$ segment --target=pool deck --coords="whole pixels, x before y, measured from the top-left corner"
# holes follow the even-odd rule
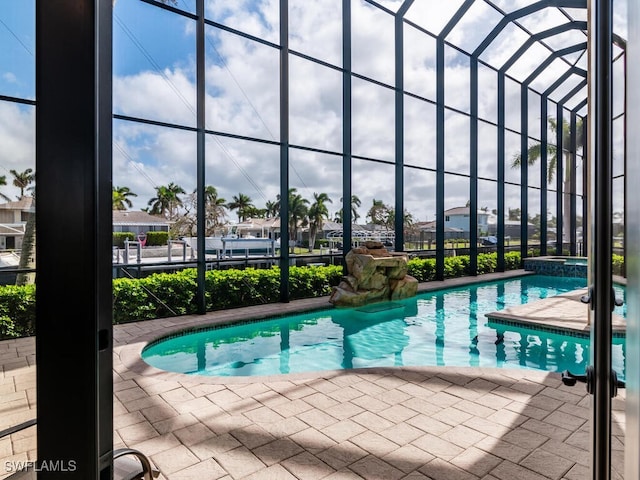
[[[531,327],[548,331],[588,337],[591,329],[588,320],[588,310],[589,306],[581,302],[581,297],[589,293],[586,287],[552,297],[486,314],[490,324],[501,324],[519,327]],[[614,336],[624,336],[626,332],[626,320],[614,313],[612,317],[612,332]]]
[[[186,316],[114,326],[114,447],[134,447],[148,454],[164,480],[239,479],[363,479],[508,480],[583,479],[589,477],[589,408],[591,399],[583,386],[564,387],[559,374],[532,370],[465,367],[421,367],[383,368],[244,378],[206,378],[167,373],[142,363],[138,354],[147,341],[170,332],[202,325],[285,314],[329,306],[327,297],[280,304],[261,305],[196,316]],[[0,341],[0,430],[35,417],[35,338]],[[32,427],[0,439],[0,464],[36,459],[36,428]],[[613,479],[623,479],[625,390],[612,401],[612,451]],[[420,291],[465,284],[465,279],[420,285]],[[513,276],[512,272],[481,277],[482,281]],[[10,474],[0,469],[0,479]]]

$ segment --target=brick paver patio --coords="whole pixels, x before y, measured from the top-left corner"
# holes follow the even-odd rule
[[[389,368],[227,379],[177,375],[154,369],[140,360],[139,354],[146,341],[178,328],[258,315],[319,306],[326,298],[218,312],[205,316],[189,316],[115,326],[114,335],[114,447],[129,446],[145,452],[160,470],[162,480],[212,479],[402,479],[471,480],[554,479],[581,480],[589,476],[589,408],[591,400],[583,386],[563,387],[559,374],[531,370],[437,367]],[[35,343],[33,338],[0,341],[0,430],[35,417]],[[33,460],[36,454],[35,426],[0,440],[0,460],[5,467],[10,462]],[[623,478],[624,423],[624,390],[613,402],[613,479]],[[9,472],[1,471],[0,478],[6,478]]]

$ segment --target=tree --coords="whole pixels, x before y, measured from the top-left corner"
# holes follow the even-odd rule
[[[6,176],[2,175],[1,177],[0,175],[0,186],[6,186],[7,184],[6,180]],[[0,192],[0,197],[7,201],[10,201],[10,198],[6,195],[4,193]]]
[[[26,223],[20,255],[19,264],[19,269],[35,269],[36,265],[36,230],[35,197],[34,195],[31,207],[26,214]],[[23,285],[35,283],[35,272],[28,272],[26,273],[19,273],[16,278],[16,285]]]
[[[289,200],[288,204],[289,210],[289,217],[288,221],[289,229],[289,237],[293,245],[297,237],[299,226],[305,226],[307,222],[308,207],[309,201],[305,199],[298,193],[296,188],[290,188],[288,194]]]
[[[372,205],[367,214],[365,218],[369,218],[372,224],[381,225],[386,225],[389,211],[389,207],[384,204],[382,200],[376,200],[374,197]]]
[[[13,185],[20,189],[20,193],[19,200],[24,196],[24,192],[29,186],[29,185],[35,181],[35,173],[32,168],[28,168],[22,172],[19,172],[13,169],[10,170],[10,172],[14,177],[13,181]]]
[[[166,186],[155,187],[157,196],[149,200],[148,204],[151,208],[148,212],[155,215],[161,215],[166,217],[170,220],[173,220],[179,207],[183,205],[182,199],[178,196],[186,193],[183,188],[171,182]]]
[[[217,190],[214,186],[208,185],[204,189],[206,228],[205,235],[210,235],[218,227],[224,224],[226,217],[226,200],[218,196]],[[194,194],[197,192],[194,189]]]
[[[568,194],[571,190],[570,180],[571,178],[571,173],[576,167],[575,153],[563,149],[563,155],[565,162],[565,173],[563,181],[563,216],[563,237],[566,238],[570,223],[570,197]],[[547,180],[550,185],[553,181],[557,170],[558,162],[558,153],[556,145],[548,144],[547,149],[548,156],[547,163]],[[541,156],[542,145],[538,143],[528,147],[527,151],[528,161],[528,166],[534,166]],[[565,148],[571,144],[571,133],[569,123],[564,119],[562,127],[562,142]],[[582,119],[578,118],[576,122],[576,145],[579,146],[583,144],[583,126]],[[521,152],[514,155],[512,159],[511,168],[520,168],[522,161]],[[548,117],[549,126],[552,132],[556,133],[558,128],[557,121],[552,117]]]
[[[327,202],[332,203],[332,201],[326,193],[317,193],[313,193],[314,200],[308,210],[309,228],[309,252],[312,252],[315,245],[315,240],[318,232],[322,230],[324,219],[329,219],[329,212],[326,204]]]
[[[351,195],[351,207],[352,223],[356,223],[357,219],[360,217],[356,209],[361,206],[361,201],[357,195]],[[341,208],[335,215],[334,220],[339,223],[343,223],[343,209]],[[341,204],[343,201],[343,197],[341,197],[340,200]]]
[[[265,212],[266,218],[274,218],[278,216],[279,212],[279,202],[277,201],[267,201],[265,206],[266,214]]]
[[[512,221],[516,221],[520,220],[521,216],[521,212],[520,208],[513,208],[515,209],[508,208],[508,220]]]
[[[387,217],[385,223],[386,227],[391,230],[395,230],[395,209],[387,206]],[[405,209],[403,216],[403,228],[408,229],[413,226],[414,222],[414,216],[409,212]]]
[[[112,210],[127,210],[127,208],[131,208],[133,205],[129,197],[136,197],[137,195],[130,190],[129,187],[124,187],[112,186]]]
[[[241,222],[249,218],[248,211],[251,207],[255,207],[250,196],[240,193],[236,196],[233,196],[233,200],[227,204],[227,208],[231,210],[237,210],[238,221]]]

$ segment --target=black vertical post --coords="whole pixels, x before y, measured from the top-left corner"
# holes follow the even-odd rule
[[[288,36],[288,0],[280,0],[280,231],[281,235],[280,240],[280,302],[289,302],[289,230],[288,226],[289,212],[289,197],[288,193],[289,187],[289,59]]]
[[[197,16],[196,39],[196,90],[197,99],[196,103],[197,127],[197,175],[196,184],[197,206],[197,284],[196,299],[198,313],[202,314],[206,313],[205,279],[206,265],[205,243],[206,229],[205,179],[205,66],[205,24],[204,17],[205,11],[204,0],[197,0],[196,9]]]
[[[470,210],[469,214],[470,236],[470,256],[469,267],[471,275],[477,275],[478,235],[478,170],[478,58],[472,55],[470,58],[470,159],[469,171],[470,175]]]
[[[521,133],[520,137],[521,143],[521,161],[520,165],[521,169],[521,222],[520,226],[521,242],[521,258],[523,259],[528,256],[528,87],[523,85],[521,89]]]
[[[436,40],[436,275],[435,273],[436,280],[444,280],[444,243],[445,237],[444,233],[445,217],[444,219],[445,177],[444,171],[445,163],[445,120],[444,103],[445,99],[444,70],[444,41],[440,36]]]
[[[572,111],[570,115],[570,149],[569,156],[570,160],[567,174],[569,175],[570,191],[570,201],[569,206],[570,210],[569,214],[570,220],[569,232],[570,250],[570,255],[575,257],[577,250],[577,240],[576,236],[577,224],[576,218],[577,212],[576,207],[577,193],[576,195],[577,187],[576,169],[577,159],[577,116],[575,111]]]
[[[541,198],[540,247],[540,256],[547,256],[548,230],[548,164],[548,99],[546,95],[542,95],[540,106],[541,110],[540,123],[541,134],[540,151],[540,174]]]
[[[351,0],[343,0],[342,5],[342,26],[343,48],[343,195],[342,208],[343,214],[342,219],[343,241],[343,267],[347,275],[345,256],[351,250],[352,227],[352,138],[351,134],[352,126],[352,116],[351,105],[352,95],[351,72]]]
[[[564,233],[563,217],[564,215],[564,151],[563,139],[564,125],[563,106],[561,102],[556,105],[556,198],[557,208],[556,231],[556,255],[563,255]]]
[[[111,255],[111,239],[112,57],[112,0],[62,0],[36,2],[36,168],[38,176],[36,235],[38,297],[36,307],[37,408],[38,412],[37,437],[38,462],[65,466],[64,479],[112,479],[113,425]],[[69,268],[68,259],[59,253],[69,246],[70,238],[74,241],[74,256],[77,268]],[[61,472],[44,470],[37,473],[40,480],[61,478]],[[73,312],[69,315],[68,305],[73,305]],[[70,377],[61,376],[61,372],[68,372]]]
[[[497,225],[497,235],[498,239],[497,252],[497,271],[501,272],[505,271],[505,159],[505,78],[504,73],[498,71],[497,77],[498,83],[497,93],[498,97],[497,106],[497,186],[498,190],[497,207],[498,214]]]
[[[604,480],[611,478],[611,393],[612,389],[611,366],[612,334],[611,330],[612,294],[612,267],[611,263],[612,245],[612,75],[612,25],[613,11],[612,0],[592,0],[590,7],[591,72],[590,99],[591,127],[590,131],[591,189],[591,209],[593,213],[590,280],[593,284],[591,325],[592,363],[594,371],[591,432],[592,460],[591,479]]]

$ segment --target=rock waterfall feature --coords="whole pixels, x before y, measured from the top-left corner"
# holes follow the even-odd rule
[[[347,253],[346,258],[348,274],[337,287],[333,287],[333,291],[329,300],[333,304],[340,307],[356,307],[371,303],[392,300],[397,300],[413,296],[417,294],[418,281],[408,274],[408,255],[402,252],[392,253],[385,248],[381,242],[367,241],[363,247],[354,248]]]

